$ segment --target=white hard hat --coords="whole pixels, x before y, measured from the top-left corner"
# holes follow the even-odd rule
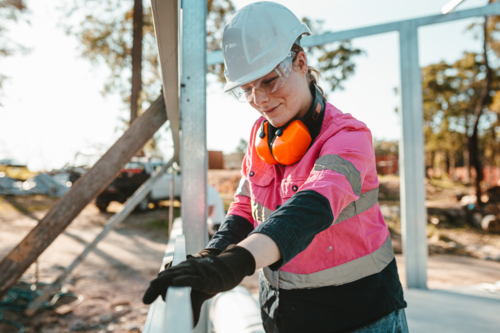
[[[225,68],[224,74],[228,83],[223,87],[225,92],[255,80],[268,74],[283,60],[287,57],[292,46],[303,34],[310,35],[310,29],[295,16],[291,11],[281,4],[265,1],[249,4],[238,11],[227,24],[224,29],[222,46]]]

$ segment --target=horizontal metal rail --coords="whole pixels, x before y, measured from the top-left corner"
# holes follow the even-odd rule
[[[500,3],[495,3],[482,7],[469,9],[450,13],[445,15],[439,14],[412,19],[381,24],[371,26],[352,29],[338,32],[329,32],[318,35],[313,35],[308,37],[304,37],[301,42],[302,46],[307,47],[317,46],[338,41],[349,40],[355,38],[364,37],[372,35],[391,32],[400,30],[403,24],[410,24],[417,27],[448,22],[460,19],[464,19],[479,16],[496,15],[500,15]],[[223,63],[222,50],[217,50],[207,54],[207,66]]]
[[[191,301],[190,296],[191,288],[187,287],[168,287],[165,303],[160,297],[153,302],[149,310],[143,333],[191,333],[193,329]],[[175,220],[169,243],[162,263],[162,267],[172,259],[174,266],[186,260],[186,255],[185,238],[182,234],[182,223],[180,219]],[[175,246],[173,241],[175,238]]]

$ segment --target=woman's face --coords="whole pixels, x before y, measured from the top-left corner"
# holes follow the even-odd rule
[[[310,92],[307,77],[307,70],[308,68],[305,53],[302,51],[297,54],[296,59],[293,64],[292,70],[283,86],[274,93],[267,94],[257,89],[253,89],[253,95],[249,103],[254,108],[271,123],[274,127],[281,127],[296,116],[302,117],[306,114],[312,102],[312,96]],[[264,82],[268,79],[278,75],[273,71],[261,79],[254,81],[242,86],[244,90],[253,88],[256,81]]]

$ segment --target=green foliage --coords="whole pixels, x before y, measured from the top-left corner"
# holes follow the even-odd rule
[[[105,0],[74,0],[73,4],[67,5],[61,9],[67,18],[63,25],[67,33],[75,36],[81,43],[82,56],[95,64],[105,64],[110,70],[110,75],[104,86],[103,93],[119,92],[126,103],[130,101],[131,54],[132,44],[133,12],[133,1]],[[151,9],[150,5],[145,3],[143,18],[143,52],[142,71],[143,89],[140,101],[151,102],[158,96],[161,84],[158,63],[158,56]],[[234,6],[230,0],[208,0],[207,31],[207,50],[219,49],[221,44],[223,27],[234,11]],[[217,65],[209,67],[210,71],[220,76],[223,72],[223,68]],[[75,20],[79,23],[74,24]]]
[[[247,150],[248,144],[248,143],[245,139],[241,138],[237,147],[236,146],[236,151],[237,153],[241,153],[245,154]]]
[[[110,74],[101,93],[106,94],[113,92],[119,92],[126,103],[130,102],[131,78],[132,59],[131,54],[132,47],[133,11],[134,2],[130,0],[126,1],[110,0],[105,1],[93,0],[74,0],[73,4],[68,4],[62,9],[67,19],[62,24],[67,34],[74,35],[81,43],[82,56],[95,64],[106,64],[110,70]],[[151,12],[151,7],[145,7],[143,13],[143,49],[142,74],[143,90],[139,100],[139,107],[142,101],[150,102],[159,95],[160,88],[157,51]],[[79,24],[74,24],[75,20]]]
[[[422,69],[424,113],[424,133],[427,152],[463,153],[464,148],[465,135],[470,136],[475,122],[474,109],[484,88],[485,67],[482,63],[482,55],[466,51],[463,58],[451,64],[444,62],[427,66]],[[489,135],[492,140],[490,126],[498,126],[497,116],[500,109],[495,104],[497,98],[492,98],[497,92],[500,82],[500,68],[492,68],[492,83],[490,87],[490,92],[484,102],[484,107],[479,126],[480,134],[482,138]],[[496,139],[489,143],[495,143]]]
[[[221,49],[223,31],[224,27],[236,10],[231,0],[208,0],[207,7],[208,12],[206,30],[207,28],[207,52],[214,51]],[[210,66],[207,67],[208,72],[215,75],[220,82],[225,82],[224,71],[224,63]]]
[[[308,61],[319,70],[323,79],[327,84],[326,90],[331,92],[337,89],[343,90],[342,83],[354,73],[355,67],[354,58],[365,53],[360,49],[353,47],[350,40],[306,48],[306,52],[308,57]],[[323,26],[324,22],[320,20],[315,20],[305,17],[301,20],[308,25],[313,34],[320,34],[325,33]]]
[[[63,24],[67,33],[76,36],[81,43],[82,56],[96,64],[106,64],[110,71],[110,75],[104,86],[103,93],[119,92],[126,103],[130,98],[130,84],[132,33],[133,1],[103,0],[74,0],[73,4],[68,4],[62,9],[67,19]],[[353,48],[349,40],[310,48],[306,50],[310,59],[318,59],[311,62],[317,66],[330,90],[342,89],[342,82],[354,73],[355,68],[354,57],[363,53],[360,49]],[[152,101],[158,93],[160,85],[158,69],[158,59],[151,12],[151,7],[146,5],[144,9],[143,50],[143,84],[144,90],[141,97],[142,101]],[[235,8],[231,0],[208,0],[207,31],[207,51],[213,51],[221,48],[223,29],[226,23],[235,12]],[[224,64],[209,66],[208,71],[217,76],[220,82],[224,82]],[[323,33],[322,22],[304,18],[303,21],[307,23],[313,32],[317,34]],[[74,24],[75,19],[79,24]]]
[[[6,21],[12,21],[16,22],[22,13],[27,11],[26,5],[23,0],[0,0],[0,56],[10,56],[18,52],[24,53],[28,51],[25,47],[9,39],[6,35],[8,32],[6,25]],[[0,73],[0,92],[1,94],[3,82],[8,78]]]
[[[398,155],[399,145],[398,140],[392,141],[379,140],[375,139],[374,142],[374,147],[375,155],[379,156],[384,155]]]
[[[27,9],[25,4],[23,0],[0,0],[0,22],[2,22],[0,25],[0,56],[7,56],[11,55],[17,51],[25,50],[22,46],[12,41],[4,35],[9,31],[5,26],[5,23],[7,20],[17,22],[18,19],[21,13],[25,12]]]

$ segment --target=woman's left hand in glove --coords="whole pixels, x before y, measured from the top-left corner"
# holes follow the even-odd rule
[[[254,257],[249,251],[242,247],[231,245],[228,249],[217,256],[209,256],[195,260],[188,260],[183,262],[176,266],[168,268],[161,273],[158,278],[151,281],[150,285],[143,297],[144,304],[151,304],[161,294],[163,298],[169,286],[188,286],[198,293],[192,293],[193,312],[196,312],[194,305],[199,303],[199,308],[204,301],[220,292],[231,290],[241,282],[245,276],[252,275],[255,271],[256,266]],[[199,315],[199,309],[197,309],[197,313],[193,313],[195,320]],[[198,295],[194,300],[193,295]]]

